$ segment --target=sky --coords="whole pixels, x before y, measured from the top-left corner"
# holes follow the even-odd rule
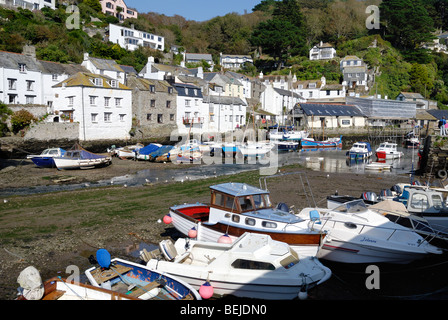
[[[127,6],[135,9],[140,13],[144,13],[153,12],[170,16],[179,15],[189,20],[202,21],[206,21],[218,16],[223,16],[229,13],[235,12],[239,14],[244,14],[246,9],[247,13],[252,13],[252,8],[261,2],[263,0],[227,0],[223,1],[209,0],[124,0]]]

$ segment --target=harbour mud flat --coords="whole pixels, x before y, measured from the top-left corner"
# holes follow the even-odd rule
[[[67,266],[76,266],[81,274],[91,266],[88,257],[101,247],[109,250],[112,256],[138,261],[136,253],[142,245],[157,244],[160,240],[179,236],[172,227],[160,222],[171,205],[193,202],[210,202],[209,185],[225,182],[244,182],[258,186],[261,177],[256,170],[237,174],[182,182],[160,182],[128,188],[122,185],[81,189],[71,191],[0,198],[0,255],[2,280],[0,286],[0,299],[15,299],[17,290],[17,277],[22,270],[31,265],[36,266],[44,280],[56,276],[68,277],[72,272],[67,270]],[[162,170],[180,168],[177,164],[161,164],[115,159],[110,167],[88,170],[60,171],[53,169],[40,169],[22,159],[20,163],[8,162],[0,173],[0,189],[36,186],[52,183],[90,182],[133,173],[148,168]],[[281,169],[281,173],[304,172],[311,186],[315,203],[321,207],[326,207],[326,196],[335,193],[359,196],[365,191],[378,192],[397,183],[410,181],[408,175],[329,173],[304,169],[299,166],[289,166]],[[269,179],[267,185],[275,202],[284,202],[298,210],[309,205],[307,196],[302,192],[300,180],[295,174]],[[370,296],[361,295],[344,286],[336,276],[309,296],[315,299],[363,299]],[[66,182],[54,182],[67,176],[76,177]]]

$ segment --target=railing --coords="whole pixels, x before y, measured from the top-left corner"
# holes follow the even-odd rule
[[[204,118],[202,117],[190,117],[192,118],[187,117],[183,117],[183,124],[196,124],[194,123],[200,124],[204,123]]]

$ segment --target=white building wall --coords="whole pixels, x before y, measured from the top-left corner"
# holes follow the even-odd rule
[[[79,140],[85,140],[112,139],[126,139],[130,138],[129,132],[132,125],[132,91],[102,88],[78,87],[55,88],[57,96],[54,102],[54,109],[60,112],[67,110],[73,110],[73,122],[79,122]],[[105,97],[109,98],[109,106],[105,106]],[[119,107],[115,102],[115,98],[120,99]],[[95,97],[92,101],[91,97]]]
[[[25,104],[29,103],[34,104],[45,104],[44,102],[42,90],[43,86],[41,72],[31,71],[25,70],[27,71],[22,72],[17,69],[0,68],[1,84],[0,90],[1,94],[0,99],[6,104]],[[14,101],[10,101],[10,95],[15,97]]]
[[[131,51],[137,50],[139,46],[145,47],[149,47],[156,50],[163,51],[165,47],[164,38],[163,36],[153,34],[146,32],[141,31],[112,24],[109,24],[109,40],[114,43],[119,44],[121,47]]]

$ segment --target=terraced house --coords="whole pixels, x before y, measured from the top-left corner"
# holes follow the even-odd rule
[[[130,138],[130,132],[132,124],[132,90],[115,79],[104,75],[99,75],[87,72],[80,72],[53,86],[55,94],[54,110],[60,115],[62,120],[70,121],[79,123],[79,140],[85,140],[118,139],[126,139]]]
[[[134,76],[128,77],[127,86],[133,90],[132,99],[133,129],[137,138],[158,137],[168,137],[177,128],[176,124],[177,112],[177,92],[174,87],[167,81],[141,78]]]

